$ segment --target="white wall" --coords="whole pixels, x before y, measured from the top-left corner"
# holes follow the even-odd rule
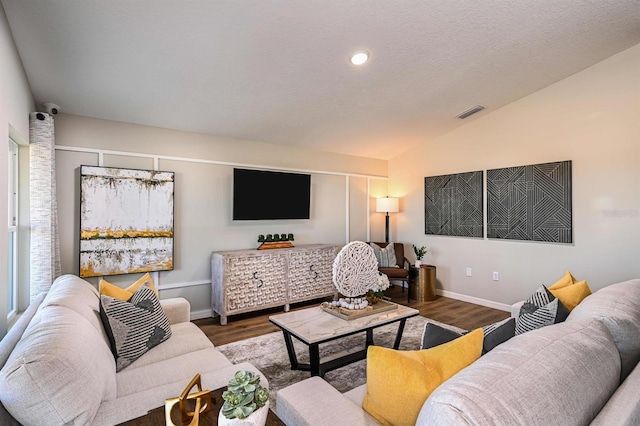
[[[593,290],[615,282],[640,276],[638,257],[640,246],[640,44],[531,95],[477,119],[456,130],[392,159],[389,164],[389,193],[403,198],[404,209],[397,215],[399,240],[427,246],[429,251],[424,260],[437,266],[438,287],[446,291],[506,304],[523,299],[541,284],[552,284],[568,269],[579,279],[586,279]],[[542,163],[572,159],[573,175],[573,215],[574,243],[569,245],[424,235],[424,177],[478,170]],[[491,281],[492,270],[500,272],[500,282]],[[473,267],[473,277],[465,277],[465,267]],[[620,216],[611,216],[610,211],[619,212]]]
[[[0,179],[0,222],[4,228],[8,222],[7,215],[7,187],[8,152],[6,146],[9,134],[18,142],[23,143],[28,140],[28,115],[35,107],[28,82],[15,46],[4,11],[0,5],[0,137],[3,141],[0,150]],[[0,246],[0,337],[5,336],[7,325],[6,321],[7,313],[7,244],[3,242]],[[2,238],[6,241],[6,237]]]
[[[193,312],[198,316],[207,315],[210,309],[210,256],[212,251],[253,248],[258,246],[257,235],[271,233],[294,233],[296,245],[322,243],[343,245],[348,240],[366,240],[368,215],[375,230],[372,236],[377,235],[381,215],[371,211],[372,201],[367,202],[368,186],[372,196],[386,196],[386,179],[369,178],[364,175],[386,177],[387,161],[312,151],[251,141],[238,140],[71,115],[61,114],[55,118],[57,151],[56,156],[62,273],[78,273],[79,194],[78,169],[80,165],[99,165],[100,151],[109,150],[119,153],[102,153],[102,166],[153,169],[156,156],[159,170],[175,171],[175,232],[174,271],[159,272],[161,298],[183,296],[190,300]],[[214,163],[219,162],[311,171],[312,181],[311,220],[233,221],[231,215],[233,165]],[[114,283],[132,282],[137,276],[107,277]],[[283,203],[289,194],[283,193]]]

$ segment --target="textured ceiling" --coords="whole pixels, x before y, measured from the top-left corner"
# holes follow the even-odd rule
[[[37,103],[52,101],[67,113],[362,156],[386,159],[572,74],[640,42],[640,1],[636,0],[305,0],[157,0],[153,1],[95,0],[1,0]],[[372,55],[365,67],[355,67],[347,61],[351,52],[366,48]],[[452,117],[475,104],[487,105],[489,109],[463,121]]]

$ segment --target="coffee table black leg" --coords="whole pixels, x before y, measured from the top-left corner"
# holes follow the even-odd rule
[[[406,321],[406,319],[402,319],[399,324],[394,344],[393,349],[398,349],[401,341],[402,336]]]
[[[286,346],[292,370],[296,370],[300,368],[299,367],[292,340],[291,335],[290,333],[283,329],[283,333]]]
[[[366,335],[365,348],[367,348],[372,345],[374,345],[373,334],[373,329],[367,329],[366,331]]]
[[[323,376],[320,371],[320,367],[319,344],[310,344],[309,347],[310,366],[310,370],[311,376]]]

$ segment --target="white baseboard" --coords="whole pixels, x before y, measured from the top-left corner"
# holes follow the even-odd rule
[[[190,319],[193,320],[208,318],[210,318],[214,315],[212,309],[205,309],[203,310],[195,311],[191,311],[190,315]]]
[[[483,306],[508,312],[511,312],[511,305],[501,303],[466,295],[444,290],[437,290],[437,294],[446,297],[453,299],[475,304]],[[212,318],[213,314],[212,309],[203,309],[205,310],[191,311],[190,319],[193,320],[208,318]]]
[[[492,301],[471,296],[460,294],[445,290],[437,290],[437,294],[446,297],[453,299],[471,303],[491,308],[508,312],[511,312],[511,305]]]

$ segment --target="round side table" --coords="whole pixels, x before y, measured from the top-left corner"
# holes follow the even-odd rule
[[[419,301],[432,301],[436,299],[436,267],[432,265],[426,265],[424,264],[419,267],[411,266],[411,278],[412,284],[410,287],[410,298]]]

